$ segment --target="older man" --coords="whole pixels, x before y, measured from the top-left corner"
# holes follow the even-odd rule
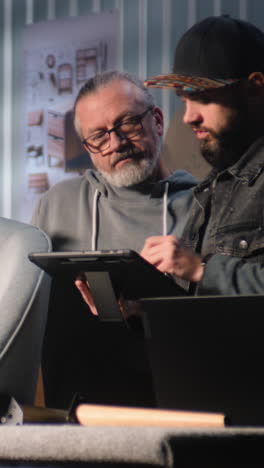
[[[161,270],[198,284],[195,288],[200,294],[221,293],[229,294],[246,293],[259,293],[264,291],[263,273],[264,251],[263,217],[264,176],[263,169],[264,147],[263,114],[264,102],[264,34],[252,24],[226,16],[210,17],[196,24],[185,33],[176,47],[174,65],[174,74],[152,78],[147,81],[148,86],[162,86],[174,89],[185,105],[184,122],[192,128],[199,141],[201,154],[213,167],[212,171],[204,181],[195,188],[194,197],[189,220],[185,228],[181,241],[173,236],[148,238],[141,254]]]
[[[111,249],[129,248],[140,252],[147,236],[172,234],[181,236],[192,198],[192,188],[196,183],[193,177],[181,170],[169,175],[159,159],[163,130],[163,118],[161,110],[156,106],[150,93],[138,79],[127,74],[114,71],[98,75],[88,81],[79,92],[75,104],[75,125],[84,146],[90,155],[96,170],[88,170],[83,176],[61,182],[50,189],[41,199],[34,214],[33,223],[48,233],[52,240],[54,250]],[[105,403],[146,404],[150,402],[149,383],[146,378],[143,345],[143,340],[127,330],[124,324],[99,324],[97,318],[83,311],[83,306],[71,289],[73,285],[55,284],[53,290],[47,337],[44,352],[44,371],[47,375],[47,404],[54,406],[65,406],[74,392],[80,389],[89,392],[88,400]],[[83,283],[79,282],[78,286],[82,292]],[[88,300],[92,310],[93,304]]]
[[[142,248],[145,238],[151,234],[181,234],[189,208],[191,197],[190,189],[195,183],[194,178],[183,171],[177,171],[173,174],[169,175],[163,166],[160,157],[161,140],[163,132],[163,118],[161,110],[155,105],[152,97],[139,80],[118,72],[107,72],[88,81],[80,91],[75,104],[75,125],[84,146],[90,154],[95,170],[89,170],[81,177],[63,181],[50,189],[42,198],[35,211],[33,222],[48,232],[52,238],[54,250],[122,248],[131,248],[138,251]],[[168,222],[163,227],[163,218]],[[168,199],[168,204],[163,203]]]

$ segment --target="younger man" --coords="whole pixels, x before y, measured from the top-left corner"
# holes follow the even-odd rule
[[[263,163],[264,159],[264,132],[263,128],[264,108],[264,33],[250,23],[225,16],[207,18],[196,24],[183,35],[176,48],[174,63],[174,74],[151,78],[145,83],[149,86],[159,86],[174,89],[185,105],[184,122],[192,128],[200,143],[201,155],[212,165],[213,169],[207,178],[195,188],[193,201],[188,222],[184,230],[181,242],[173,236],[163,237],[153,237],[147,240],[141,254],[161,270],[198,284],[198,294],[218,293],[255,293],[264,291],[260,265],[264,259],[263,211],[264,187]]]

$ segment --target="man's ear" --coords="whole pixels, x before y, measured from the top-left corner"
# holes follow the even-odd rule
[[[248,78],[248,87],[250,94],[251,97],[260,96],[260,95],[264,95],[264,74],[261,72],[254,72],[250,74]]]
[[[153,115],[155,123],[156,128],[159,135],[161,136],[163,135],[164,127],[164,123],[163,114],[160,108],[159,107],[155,107],[153,110]]]

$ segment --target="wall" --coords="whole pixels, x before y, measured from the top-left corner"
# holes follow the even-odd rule
[[[2,63],[0,74],[0,87],[2,91],[0,95],[0,215],[15,218],[19,217],[17,207],[20,194],[21,168],[24,160],[18,151],[19,117],[21,110],[20,104],[19,85],[21,77],[21,71],[19,67],[19,59],[21,51],[21,35],[25,24],[34,23],[38,21],[61,18],[66,16],[85,15],[92,13],[116,8],[120,9],[120,16],[119,41],[120,45],[119,58],[119,68],[135,73],[144,78],[158,73],[170,71],[175,44],[184,31],[198,20],[210,15],[217,15],[225,13],[248,20],[264,30],[264,8],[263,0],[0,0],[0,59]],[[159,104],[163,107],[167,127],[179,105],[174,95],[166,90],[153,90]]]

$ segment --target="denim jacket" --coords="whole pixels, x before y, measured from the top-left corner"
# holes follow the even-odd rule
[[[197,295],[218,295],[257,294],[264,294],[264,263],[252,263],[239,258],[225,255],[217,254],[211,257],[206,264],[203,277],[198,286],[197,291]]]
[[[264,262],[264,224],[263,220],[264,214],[264,136],[253,144],[237,163],[223,171],[218,173],[214,168],[207,178],[194,189],[194,197],[190,211],[190,215],[183,234],[183,238],[187,246],[201,253],[202,257],[206,259],[215,253],[242,258],[255,262]]]

